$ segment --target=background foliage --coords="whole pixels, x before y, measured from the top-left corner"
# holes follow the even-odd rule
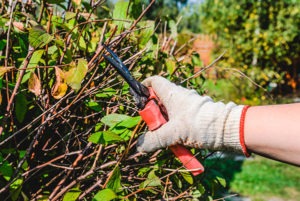
[[[300,34],[299,30],[300,26],[300,2],[296,0],[268,1],[252,1],[246,0],[235,2],[229,0],[221,1],[216,0],[212,1],[206,1],[202,4],[198,5],[198,10],[201,14],[197,17],[201,22],[201,30],[209,34],[217,34],[217,44],[218,48],[227,50],[223,60],[218,63],[223,68],[223,72],[228,71],[228,67],[233,67],[240,70],[265,90],[257,88],[253,89],[251,82],[241,82],[239,79],[233,80],[234,85],[243,96],[254,103],[261,103],[266,97],[265,91],[272,92],[276,94],[284,94],[294,92],[299,88],[299,65],[300,59],[299,55],[300,49],[299,43],[300,39]],[[261,91],[261,101],[255,101],[253,95],[256,91]],[[225,77],[230,77],[235,72],[226,73]]]
[[[215,171],[206,170],[208,176],[202,175],[194,179],[189,172],[179,171],[181,164],[170,154],[169,150],[161,150],[145,156],[136,152],[135,145],[137,136],[145,131],[146,127],[138,115],[127,85],[103,59],[103,42],[113,48],[139,80],[151,75],[160,74],[174,81],[179,82],[193,75],[194,65],[200,65],[199,55],[192,55],[193,60],[180,58],[185,52],[184,48],[176,48],[177,26],[173,20],[165,21],[167,26],[156,33],[157,23],[144,17],[154,1],[147,4],[137,1],[126,2],[122,1],[110,5],[103,1],[58,1],[44,0],[42,1],[11,1],[1,4],[1,33],[0,87],[1,91],[0,122],[1,139],[0,144],[0,195],[5,200],[83,200],[104,200],[121,199],[125,200],[170,198],[177,199],[200,198],[207,199],[217,196],[218,189],[225,185],[225,180]],[[198,88],[203,79],[198,77],[184,82],[183,86]],[[197,158],[202,161],[207,153],[198,152]]]

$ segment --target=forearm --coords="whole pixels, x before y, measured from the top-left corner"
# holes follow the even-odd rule
[[[230,102],[229,103],[215,102],[208,96],[200,96],[193,90],[189,90],[174,84],[164,78],[158,76],[154,76],[146,79],[143,84],[148,87],[152,87],[159,99],[165,107],[168,113],[169,121],[158,129],[154,131],[150,131],[139,137],[137,145],[137,149],[142,152],[150,152],[160,148],[167,147],[178,143],[193,147],[214,150],[229,150],[246,154],[245,146],[249,151],[275,159],[300,166],[300,104],[294,104],[267,106],[254,106],[249,108]]]
[[[256,106],[249,108],[246,115],[244,128],[245,142],[247,149],[252,152],[272,158],[278,160],[286,162],[300,166],[300,104],[286,104],[284,105]]]

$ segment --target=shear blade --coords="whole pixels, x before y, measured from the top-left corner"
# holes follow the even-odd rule
[[[131,89],[131,92],[133,95],[138,107],[140,108],[144,108],[150,94],[149,93],[148,89],[134,78],[133,77],[126,66],[125,65],[121,60],[110,48],[105,45],[102,46],[110,53],[111,57],[108,56],[103,54],[103,56],[118,72],[125,80],[129,85]]]

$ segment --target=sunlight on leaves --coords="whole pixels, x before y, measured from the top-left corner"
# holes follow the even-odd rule
[[[193,184],[194,180],[193,182],[193,177],[190,172],[184,171],[186,172],[180,172],[180,173],[185,180],[190,184]]]
[[[148,175],[148,177],[145,181],[140,184],[140,188],[143,188],[151,186],[151,187],[156,186],[161,186],[161,179],[160,181],[159,177],[156,176],[155,171],[156,170],[152,170]]]
[[[22,83],[25,83],[29,79],[31,75],[35,70],[37,67],[40,61],[41,63],[42,61],[42,55],[44,54],[45,50],[41,49],[42,50],[37,50],[33,53],[26,70],[26,72],[22,79]],[[20,67],[21,68],[23,68],[24,64],[24,60]],[[18,75],[19,77],[19,73],[18,71]]]
[[[88,139],[88,141],[92,142],[96,144],[112,144],[118,142],[123,141],[123,138],[122,138],[117,134],[111,131],[98,131],[100,132],[93,133]]]
[[[88,69],[87,62],[85,59],[79,59],[77,65],[72,67],[71,68],[69,71],[65,72],[65,78],[66,82],[71,88],[75,90],[79,90],[81,87],[81,83],[84,78],[86,74]]]
[[[118,197],[117,196],[115,192],[111,189],[107,188],[107,189],[100,190],[93,198],[92,201],[109,201],[114,199]]]
[[[34,48],[41,48],[46,45],[52,41],[54,37],[49,34],[40,26],[34,26],[29,32],[29,41],[30,45]]]
[[[101,98],[109,98],[115,95],[116,94],[116,90],[112,88],[105,88],[107,89],[103,89],[102,91],[95,95],[96,97]]]
[[[63,201],[76,201],[80,195],[81,193],[80,189],[78,188],[74,188],[70,189],[65,195],[64,194]]]
[[[2,162],[1,160],[0,170],[0,174],[4,177],[4,180],[5,178],[8,182],[9,180],[13,174],[13,169],[11,165],[6,161]]]
[[[225,188],[226,186],[226,180],[224,178],[217,176],[216,179],[221,186]]]
[[[118,114],[115,113],[111,114],[104,116],[101,120],[101,122],[109,126],[110,127],[112,127],[121,122],[125,120],[130,118],[130,116],[122,114]]]
[[[119,27],[117,28],[120,30],[128,23],[120,20],[126,20],[127,18],[127,10],[129,3],[124,1],[119,1],[113,6],[115,6],[113,12],[113,19],[115,19],[114,24]]]

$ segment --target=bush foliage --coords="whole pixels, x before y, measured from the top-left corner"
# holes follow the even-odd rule
[[[0,115],[0,196],[7,200],[107,200],[118,199],[127,200],[180,199],[209,199],[217,195],[218,190],[227,185],[221,175],[211,167],[202,175],[194,177],[188,172],[182,170],[182,166],[167,149],[146,155],[135,152],[136,137],[145,131],[146,127],[138,115],[136,107],[129,92],[129,87],[103,59],[103,43],[108,45],[117,52],[138,80],[141,80],[148,76],[158,74],[177,82],[187,79],[182,85],[200,90],[204,78],[192,78],[194,66],[201,65],[198,55],[192,55],[192,59],[186,59],[182,57],[190,47],[188,43],[178,47],[176,41],[178,36],[176,22],[171,20],[157,24],[152,20],[142,18],[155,1],[144,4],[138,1],[118,2],[112,8],[103,1],[59,0],[43,0],[39,1],[11,1],[1,4],[0,31],[1,36],[0,45]],[[198,153],[197,158],[202,161],[208,153],[191,150]],[[154,32],[162,27],[160,34]]]

